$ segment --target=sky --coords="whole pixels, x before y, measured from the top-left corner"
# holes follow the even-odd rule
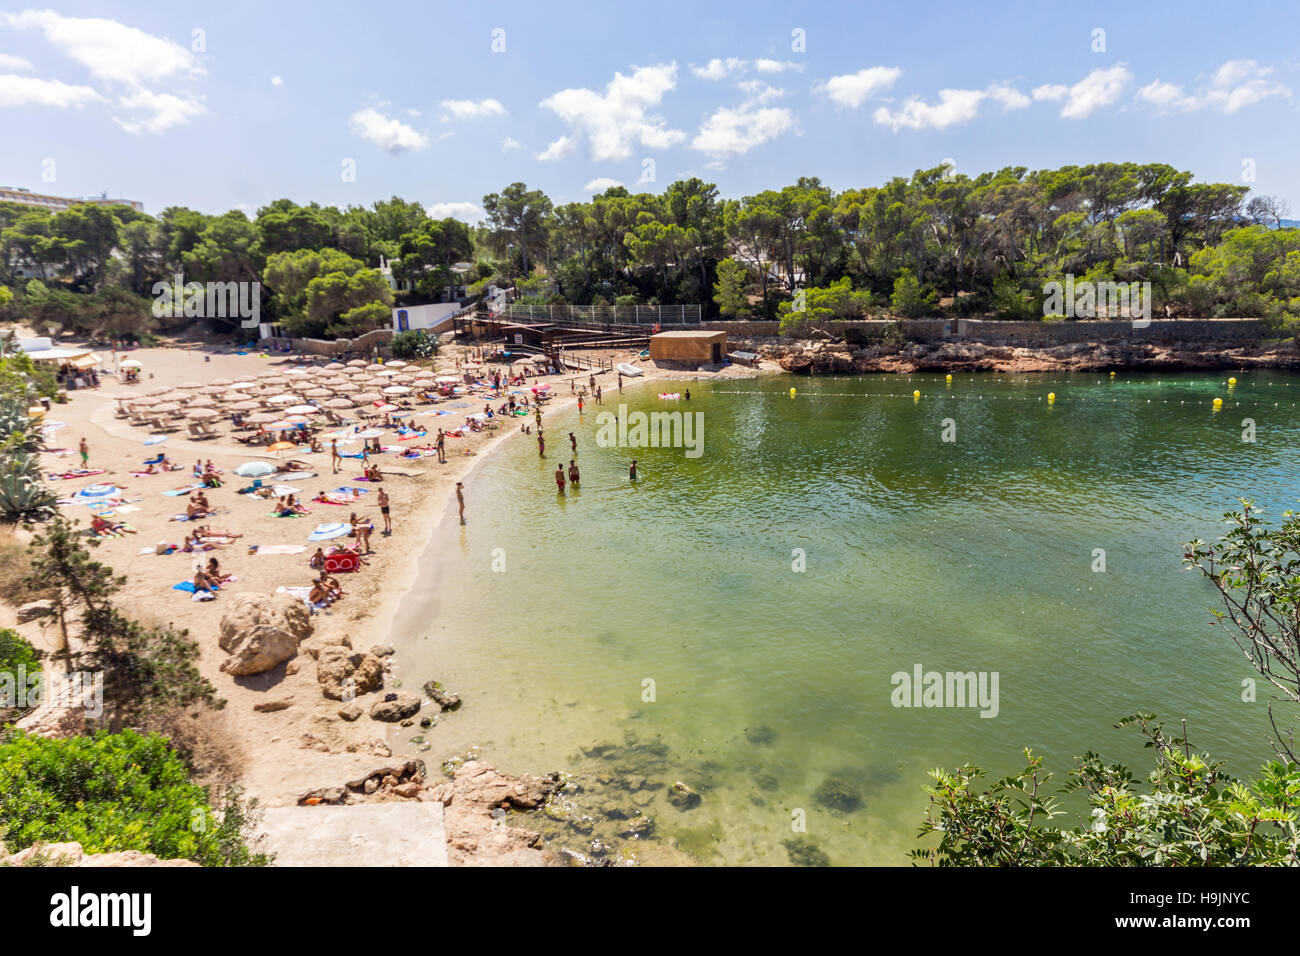
[[[636,2],[285,2],[75,2],[29,7],[5,1],[0,12],[0,184],[71,196],[107,194],[141,201],[151,214],[177,204],[212,213],[255,209],[278,197],[345,207],[398,196],[423,203],[432,215],[477,220],[484,196],[518,180],[545,191],[555,203],[585,200],[613,184],[659,193],[673,180],[697,175],[737,198],[813,175],[837,190],[874,185],[946,162],[967,175],[1009,166],[1040,168],[1105,161],[1166,162],[1205,180],[1249,185],[1255,193],[1283,197],[1300,219],[1300,3],[893,3],[640,0]]]

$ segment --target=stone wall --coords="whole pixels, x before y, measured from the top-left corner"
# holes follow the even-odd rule
[[[1267,335],[1262,322],[1256,319],[1153,319],[1147,328],[1135,328],[1131,321],[1106,320],[1056,321],[1012,321],[926,318],[899,320],[857,320],[829,323],[826,330],[841,334],[848,329],[857,329],[867,337],[882,335],[897,323],[908,341],[927,343],[966,341],[997,345],[1032,347],[1048,347],[1081,342],[1113,343],[1122,342],[1145,342],[1155,344],[1195,344],[1231,347],[1259,345]],[[705,323],[704,329],[728,331],[730,339],[773,337],[779,335],[779,322],[772,321]]]
[[[386,349],[394,334],[392,329],[383,328],[370,331],[355,339],[324,340],[307,338],[292,338],[292,344],[295,351],[324,356],[335,356],[349,351],[359,354],[367,353],[373,348]]]

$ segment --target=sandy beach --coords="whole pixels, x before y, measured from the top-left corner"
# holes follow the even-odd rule
[[[408,463],[391,455],[377,456],[391,501],[393,533],[385,538],[375,492],[363,494],[357,506],[332,506],[309,501],[320,491],[357,483],[361,462],[348,458],[339,474],[332,475],[329,450],[276,455],[234,443],[227,418],[217,439],[198,441],[177,432],[159,445],[144,445],[151,432],[116,415],[117,397],[190,381],[240,380],[291,366],[284,356],[217,354],[201,348],[134,349],[128,355],[142,364],[140,384],[127,387],[105,374],[101,388],[72,391],[66,404],[55,404],[45,420],[60,424],[43,459],[49,473],[79,468],[77,445],[84,438],[89,446],[89,467],[104,473],[49,483],[64,498],[91,484],[115,484],[126,504],[113,509],[112,520],[127,522],[137,533],[100,540],[94,556],[127,577],[124,600],[139,619],[187,629],[201,649],[200,669],[228,703],[222,711],[205,713],[205,736],[213,740],[247,792],[268,807],[292,805],[305,790],[334,784],[369,769],[379,757],[399,752],[399,727],[364,718],[351,723],[338,718],[339,702],[323,698],[311,658],[303,654],[262,674],[233,678],[219,668],[226,655],[217,645],[218,626],[225,607],[238,595],[309,585],[316,574],[307,564],[317,545],[306,540],[317,523],[346,521],[352,510],[375,521],[368,564],[357,573],[339,575],[346,597],[312,617],[315,639],[345,634],[358,651],[389,643],[400,655],[402,635],[393,632],[393,614],[419,580],[418,558],[443,529],[439,519],[450,513],[456,481],[466,481],[467,520],[475,513],[472,473],[512,436],[525,437],[514,420],[497,429],[447,439],[447,464],[430,457]],[[172,520],[188,499],[163,493],[191,485],[194,462],[210,460],[222,471],[223,487],[206,492],[217,513],[203,523],[243,535],[222,549],[204,553],[141,553],[164,542],[180,545],[194,524]],[[291,482],[312,513],[294,519],[270,516],[272,502],[235,493],[251,482],[232,473],[243,462],[261,459],[276,465],[291,458],[308,463],[316,476]],[[172,586],[192,577],[194,564],[214,556],[234,578],[213,601],[197,602]],[[547,413],[574,403],[567,376],[548,376],[528,383],[553,385]],[[131,475],[160,449],[183,470],[144,476]],[[56,650],[56,636],[33,621],[17,628],[44,651]],[[460,348],[452,346],[430,364],[440,372],[453,372]],[[426,418],[431,435],[438,421],[454,426],[479,407],[472,404],[443,419]],[[91,510],[80,503],[62,506],[64,516],[88,526]],[[308,546],[295,554],[250,553],[250,546]],[[0,625],[14,626],[15,608],[0,608]],[[613,384],[607,372],[602,387]]]

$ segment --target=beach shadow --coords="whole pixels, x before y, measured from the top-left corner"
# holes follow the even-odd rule
[[[285,661],[266,671],[251,675],[237,676],[233,678],[236,685],[246,689],[257,691],[266,691],[272,689],[282,683],[286,677],[286,671],[289,660],[295,660],[304,655],[298,655]]]

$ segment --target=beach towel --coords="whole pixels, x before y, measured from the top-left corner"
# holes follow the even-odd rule
[[[192,594],[197,593],[196,588],[192,581],[188,580],[174,585],[172,589]],[[212,590],[220,590],[219,586],[214,585]]]
[[[294,518],[306,516],[305,514],[289,511],[291,512],[272,512],[267,516],[282,518]]]
[[[107,473],[105,469],[82,469],[80,470],[70,471],[63,473],[49,475],[53,479],[72,479],[98,475]]]
[[[162,494],[169,496],[179,496],[186,495],[196,490],[202,489],[205,486],[201,484],[194,484],[177,489],[165,491]]]
[[[264,555],[289,555],[301,553],[307,550],[306,546],[300,545],[275,545],[265,546],[255,545],[250,547],[250,552],[255,554]]]

